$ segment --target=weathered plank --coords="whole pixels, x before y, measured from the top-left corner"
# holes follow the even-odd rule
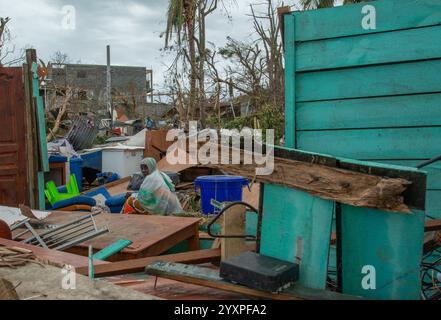
[[[219,275],[218,271],[206,268],[194,266],[188,266],[180,264],[158,262],[146,267],[146,273],[151,275],[197,285],[204,286],[216,289],[224,290],[262,299],[285,300],[356,300],[360,298],[322,290],[316,290],[302,287],[299,285],[294,285],[278,294],[265,292],[253,289],[243,286],[224,281]]]
[[[419,299],[420,285],[420,264],[422,256],[422,245],[424,237],[424,212],[416,211],[412,214],[407,216],[386,214],[388,213],[349,206],[342,206],[342,228],[341,232],[342,252],[342,275],[343,293],[362,296],[377,299]],[[370,290],[363,286],[363,279],[369,274],[364,270],[365,266],[370,266],[369,275],[375,275],[376,280],[375,290]],[[372,270],[376,274],[371,274]]]
[[[305,287],[317,289],[326,289],[326,283],[329,246],[334,208],[334,202],[313,197],[306,193],[288,188],[266,184],[263,203],[263,215],[260,250],[261,254],[286,261],[300,264],[299,284]]]
[[[234,206],[225,212],[222,218],[222,235],[241,235],[245,236],[246,232],[246,222],[245,224],[246,216],[246,206]],[[247,250],[246,242],[245,238],[221,238],[221,245],[222,261],[239,255]]]
[[[163,261],[190,264],[201,264],[211,262],[219,262],[221,257],[221,253],[220,249],[208,249],[210,250],[205,250],[186,252],[182,253],[159,256],[145,258],[111,263],[95,266],[94,273],[95,277],[107,277],[135,273],[140,273],[144,271],[146,266],[158,261]],[[88,267],[77,268],[76,272],[84,275],[88,275]]]
[[[296,77],[296,98],[297,102],[328,100],[385,96],[409,94],[431,93],[440,92],[441,73],[437,71],[441,69],[441,60],[430,60],[424,61],[385,65],[379,65],[356,68],[340,69],[325,71],[298,73]],[[317,83],[326,83],[326,85],[318,86]]]
[[[413,127],[441,125],[441,94],[424,94],[420,95],[393,96],[376,98],[355,99],[324,101],[316,102],[297,103],[296,107],[297,131],[325,130],[346,129],[385,128]]]
[[[297,133],[298,144],[298,148],[314,152],[320,152],[353,159],[377,160],[375,161],[398,159],[430,159],[439,155],[440,151],[438,146],[441,145],[441,126],[439,127],[403,128],[369,129],[361,130],[337,130],[315,131],[302,131]]]
[[[291,49],[285,51],[285,72],[287,80],[285,83],[285,98],[286,102],[285,117],[286,124],[285,125],[285,140],[286,146],[295,147],[296,143],[295,139],[296,123],[295,119],[296,107],[296,78],[295,39],[295,19],[294,15],[284,15],[284,22],[285,30],[284,34],[285,40],[285,45]]]
[[[368,3],[375,7],[377,20],[376,29],[367,30],[363,28],[361,23],[364,16],[361,10],[367,4],[363,3],[352,5],[348,5],[336,8],[306,11],[292,13],[296,18],[295,28],[297,41],[305,41],[367,34],[436,25],[441,24],[441,4],[435,0],[402,0],[396,1],[385,0]]]
[[[362,66],[378,64],[402,62],[419,60],[432,59],[441,57],[441,43],[433,40],[441,38],[441,26],[438,25],[425,28],[410,29],[391,32],[369,34],[362,37],[359,36],[327,39],[319,41],[301,42],[296,45],[296,72]]]
[[[226,172],[252,178],[259,182],[282,185],[307,192],[310,194],[324,199],[357,206],[382,209],[395,212],[410,212],[408,207],[404,202],[402,194],[410,184],[408,180],[386,178],[334,168],[307,163],[291,160],[276,158],[273,174],[265,176],[255,176],[255,165],[218,165],[222,170]],[[213,167],[219,167],[214,165],[209,165]]]
[[[88,258],[81,256],[55,250],[46,249],[10,240],[4,239],[0,239],[0,246],[7,247],[15,247],[24,249],[32,251],[37,258],[42,262],[58,267],[62,268],[66,265],[70,265],[76,268],[80,268],[83,267],[87,269],[88,263]],[[108,263],[104,261],[96,260],[94,262],[95,266],[106,264]]]

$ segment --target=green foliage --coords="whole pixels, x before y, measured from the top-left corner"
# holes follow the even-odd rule
[[[252,115],[244,117],[238,117],[234,119],[221,119],[221,123],[220,127],[226,129],[238,129],[239,131],[246,127],[256,129],[262,129],[265,133],[265,130],[270,129],[274,129],[275,133],[275,144],[279,144],[280,139],[284,136],[285,124],[284,111],[274,107],[270,104],[266,104],[262,106],[260,111]],[[218,122],[215,118],[211,118],[212,125],[218,127]]]
[[[165,34],[166,39],[166,47],[168,47],[168,43],[173,37],[173,33],[175,32],[177,40],[179,44],[181,43],[182,35],[185,33],[183,29],[185,21],[184,8],[184,0],[169,0],[169,7],[167,13],[167,26]]]

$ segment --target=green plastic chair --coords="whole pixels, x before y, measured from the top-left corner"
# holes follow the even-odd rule
[[[75,175],[71,175],[69,183],[66,185],[67,191],[67,193],[60,193],[57,188],[54,182],[50,181],[46,183],[46,189],[44,192],[50,204],[53,206],[58,202],[80,196],[80,194]]]

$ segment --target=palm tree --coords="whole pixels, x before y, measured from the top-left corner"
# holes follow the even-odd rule
[[[304,10],[313,9],[325,8],[334,7],[337,2],[337,0],[301,0],[301,5]],[[372,0],[344,0],[343,3],[344,5],[349,4],[364,2],[370,1]]]
[[[166,44],[167,48],[169,41],[173,38],[174,32],[179,45],[181,45],[184,38],[185,38],[188,48],[188,53],[191,67],[190,78],[190,92],[189,103],[187,112],[187,116],[190,121],[192,119],[196,101],[196,84],[198,75],[197,74],[197,65],[195,35],[196,0],[169,0],[169,7],[167,15]]]

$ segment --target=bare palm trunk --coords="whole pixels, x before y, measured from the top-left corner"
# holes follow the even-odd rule
[[[184,9],[185,11],[188,41],[188,45],[190,61],[190,70],[191,68],[190,77],[190,90],[188,111],[187,116],[187,120],[193,120],[194,116],[194,112],[196,99],[196,84],[198,75],[197,74],[196,44],[195,43],[195,0],[189,0],[185,2]]]

